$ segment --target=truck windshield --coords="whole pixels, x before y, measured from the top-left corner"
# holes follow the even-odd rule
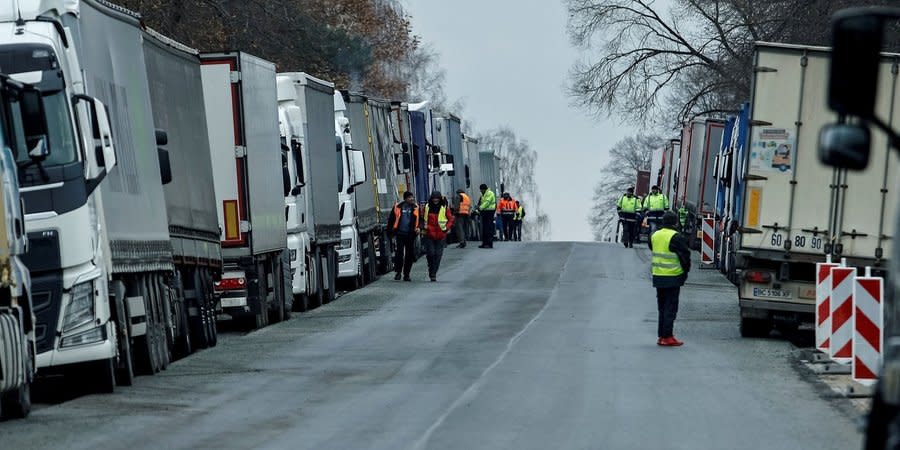
[[[77,160],[77,145],[71,119],[69,105],[64,87],[63,74],[52,48],[48,46],[33,44],[0,45],[0,71],[7,74],[20,81],[30,83],[39,88],[43,94],[44,117],[35,105],[26,105],[22,112],[26,138],[30,143],[33,134],[29,132],[30,125],[46,119],[47,137],[51,155],[42,163],[47,166],[68,164]],[[16,162],[21,163],[30,161],[29,154],[20,151],[15,154]]]

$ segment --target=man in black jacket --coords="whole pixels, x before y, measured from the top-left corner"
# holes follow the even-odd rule
[[[679,220],[677,215],[670,211],[666,211],[662,219],[662,228],[651,235],[653,286],[657,289],[658,317],[658,346],[680,346],[684,343],[674,338],[674,323],[678,309],[680,289],[684,284],[691,267],[691,258],[687,237],[677,232]]]

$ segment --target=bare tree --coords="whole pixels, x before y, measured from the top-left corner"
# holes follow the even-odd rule
[[[753,66],[753,44],[758,41],[785,42],[827,46],[830,15],[842,7],[891,3],[886,0],[842,0],[820,1],[772,0],[675,0],[671,10],[662,10],[657,0],[566,0],[570,15],[569,32],[573,44],[583,52],[584,58],[572,67],[570,91],[577,105],[599,114],[619,113],[625,119],[646,123],[648,119],[659,118],[660,111],[665,110],[665,123],[677,123],[696,116],[721,114],[733,111],[749,97]]]
[[[614,234],[618,221],[616,209],[616,202],[624,193],[627,188],[635,185],[638,170],[650,170],[651,159],[654,150],[662,147],[664,140],[657,136],[639,135],[626,138],[616,143],[610,151],[610,160],[601,170],[601,179],[595,186],[591,211],[587,219],[592,230],[593,236],[596,241],[602,241]]]
[[[526,140],[519,139],[513,130],[507,127],[502,127],[482,134],[482,139],[486,148],[492,149],[501,161],[501,176],[506,191],[523,204],[527,214],[525,224],[523,228],[523,240],[540,241],[550,236],[550,218],[541,210],[541,195],[534,175],[534,171],[537,160],[537,154]]]

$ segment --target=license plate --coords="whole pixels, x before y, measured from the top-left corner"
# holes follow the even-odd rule
[[[793,296],[791,291],[775,289],[763,288],[753,288],[753,296],[756,297],[772,298],[783,299],[789,299]]]
[[[247,301],[246,298],[221,298],[221,305],[223,308],[236,307],[242,307],[247,305]]]

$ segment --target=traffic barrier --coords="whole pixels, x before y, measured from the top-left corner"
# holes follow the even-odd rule
[[[702,220],[702,232],[701,255],[701,264],[706,265],[714,264],[714,255],[713,251],[714,243],[714,219],[708,216]]]
[[[866,277],[857,277],[853,284],[854,322],[852,378],[861,384],[872,385],[876,382],[882,358],[884,313],[883,297],[884,293],[884,279],[871,276],[871,268],[866,268]]]
[[[830,302],[831,292],[831,269],[841,265],[831,262],[831,255],[828,255],[825,263],[816,263],[816,293],[815,316],[816,325],[815,328],[815,342],[816,348],[825,352],[829,351],[831,332],[831,306]]]
[[[850,364],[853,359],[853,349],[852,345],[853,335],[853,282],[855,278],[856,269],[851,267],[833,267],[831,271],[831,296],[830,300],[831,312],[831,325],[832,334],[830,340],[829,353],[833,361],[843,364]]]

